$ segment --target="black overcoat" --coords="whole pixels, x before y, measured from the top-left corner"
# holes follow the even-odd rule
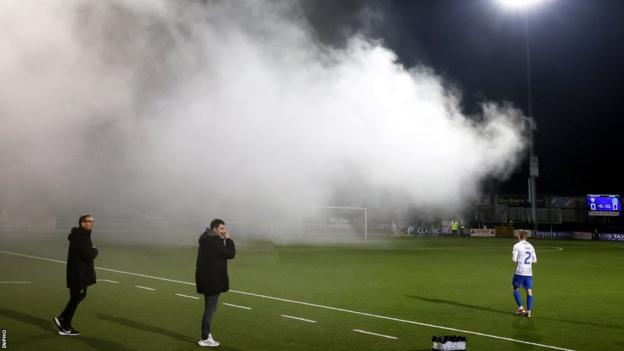
[[[196,265],[196,284],[197,292],[201,294],[211,295],[215,295],[229,290],[229,280],[227,268],[227,260],[235,258],[235,245],[233,239],[222,239],[210,230],[208,230],[200,236]]]
[[[94,266],[94,259],[98,254],[98,250],[93,247],[91,239],[91,232],[82,228],[74,227],[68,237],[70,243],[68,252],[67,267],[67,288],[83,288],[96,283],[96,276]]]

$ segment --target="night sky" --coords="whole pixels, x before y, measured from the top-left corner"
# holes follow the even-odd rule
[[[540,176],[537,181],[539,194],[580,195],[588,193],[608,193],[623,194],[621,141],[624,128],[622,97],[624,89],[624,0],[551,0],[528,11],[532,82],[533,112],[538,128],[535,138],[535,150],[540,162]],[[525,27],[522,13],[503,8],[493,0],[434,0],[424,1],[364,2],[356,1],[336,3],[323,2],[310,6],[309,17],[318,30],[320,39],[340,44],[341,34],[359,31],[380,39],[398,54],[400,60],[407,68],[421,63],[434,69],[449,85],[460,88],[463,94],[465,113],[478,112],[478,103],[485,100],[510,101],[527,112],[527,84],[525,46]],[[496,192],[525,193],[527,188],[528,166],[526,162],[508,181],[489,184]]]

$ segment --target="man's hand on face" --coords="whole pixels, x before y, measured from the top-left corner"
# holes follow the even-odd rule
[[[230,235],[228,231],[226,230],[224,230],[222,236],[223,239],[229,239],[230,237]]]

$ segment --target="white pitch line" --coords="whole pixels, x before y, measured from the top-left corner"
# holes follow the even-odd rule
[[[359,315],[410,324],[451,331],[475,335],[495,339],[530,345],[562,351],[576,351],[574,350],[550,345],[542,344],[516,339],[504,337],[478,332],[432,324],[402,319],[386,316],[352,310],[328,306],[293,300],[252,293],[234,290],[229,290],[231,292],[274,300],[314,307]]]
[[[177,280],[160,277],[152,276],[143,274],[124,271],[117,270],[108,268],[98,267],[96,265],[95,269],[124,274],[136,276],[153,279],[170,282],[196,286],[193,283]],[[0,253],[17,256],[36,259],[66,264],[68,262],[60,260],[41,257],[23,254],[5,251],[0,250]]]
[[[516,339],[478,332],[449,327],[438,325],[407,320],[386,316],[374,314],[341,308],[316,304],[300,301],[247,292],[234,290],[230,290],[230,292],[273,300],[314,307],[330,310],[337,311],[387,320],[445,330],[469,334],[500,340],[535,346],[545,348],[563,351],[576,351],[572,349],[537,343]],[[194,283],[136,273],[117,270],[99,267],[94,267],[97,269],[158,280],[172,282],[182,284],[195,286]],[[47,261],[62,263],[66,263],[65,261],[5,251],[0,250],[0,253],[17,256]],[[179,296],[199,299],[198,297],[186,296],[187,295],[175,294]]]
[[[358,251],[356,250],[365,251],[405,251],[428,250],[436,250],[440,251],[445,250],[456,250],[460,251],[467,250],[473,250],[475,249],[489,251],[508,251],[510,247],[489,247],[467,246],[463,246],[461,247],[409,247],[405,248],[397,247],[364,247],[342,248],[334,248],[330,247],[326,248],[274,248],[260,249],[238,248],[236,249],[240,251],[253,252],[264,252],[271,251],[269,252],[284,251]],[[544,247],[542,248],[538,247],[536,251],[545,252],[555,252],[564,251],[564,248],[560,247]]]
[[[372,335],[386,338],[390,339],[394,339],[395,340],[399,338],[397,337],[387,335],[370,332],[358,329],[353,329],[354,333],[355,332]]]
[[[312,320],[298,317],[287,315],[282,314],[281,316],[285,318],[293,319],[302,321],[310,323],[317,323],[317,321]]]
[[[251,310],[252,308],[250,307],[238,305],[227,303],[221,303],[224,305],[228,306],[242,309]]]
[[[0,284],[29,284],[32,282],[26,281],[0,281]]]
[[[137,288],[143,289],[151,291],[155,291],[156,289],[148,287],[137,285],[134,286]]]
[[[117,281],[106,279],[97,279],[97,281],[101,281],[115,284],[119,284],[119,282]]]
[[[184,297],[186,298],[197,299],[198,301],[199,297],[192,296],[181,294],[175,293],[176,296]]]

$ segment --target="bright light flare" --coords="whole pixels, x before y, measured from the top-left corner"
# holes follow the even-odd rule
[[[551,0],[497,0],[498,4],[499,2],[503,7],[511,9],[528,9],[536,6],[543,3],[550,1]]]

